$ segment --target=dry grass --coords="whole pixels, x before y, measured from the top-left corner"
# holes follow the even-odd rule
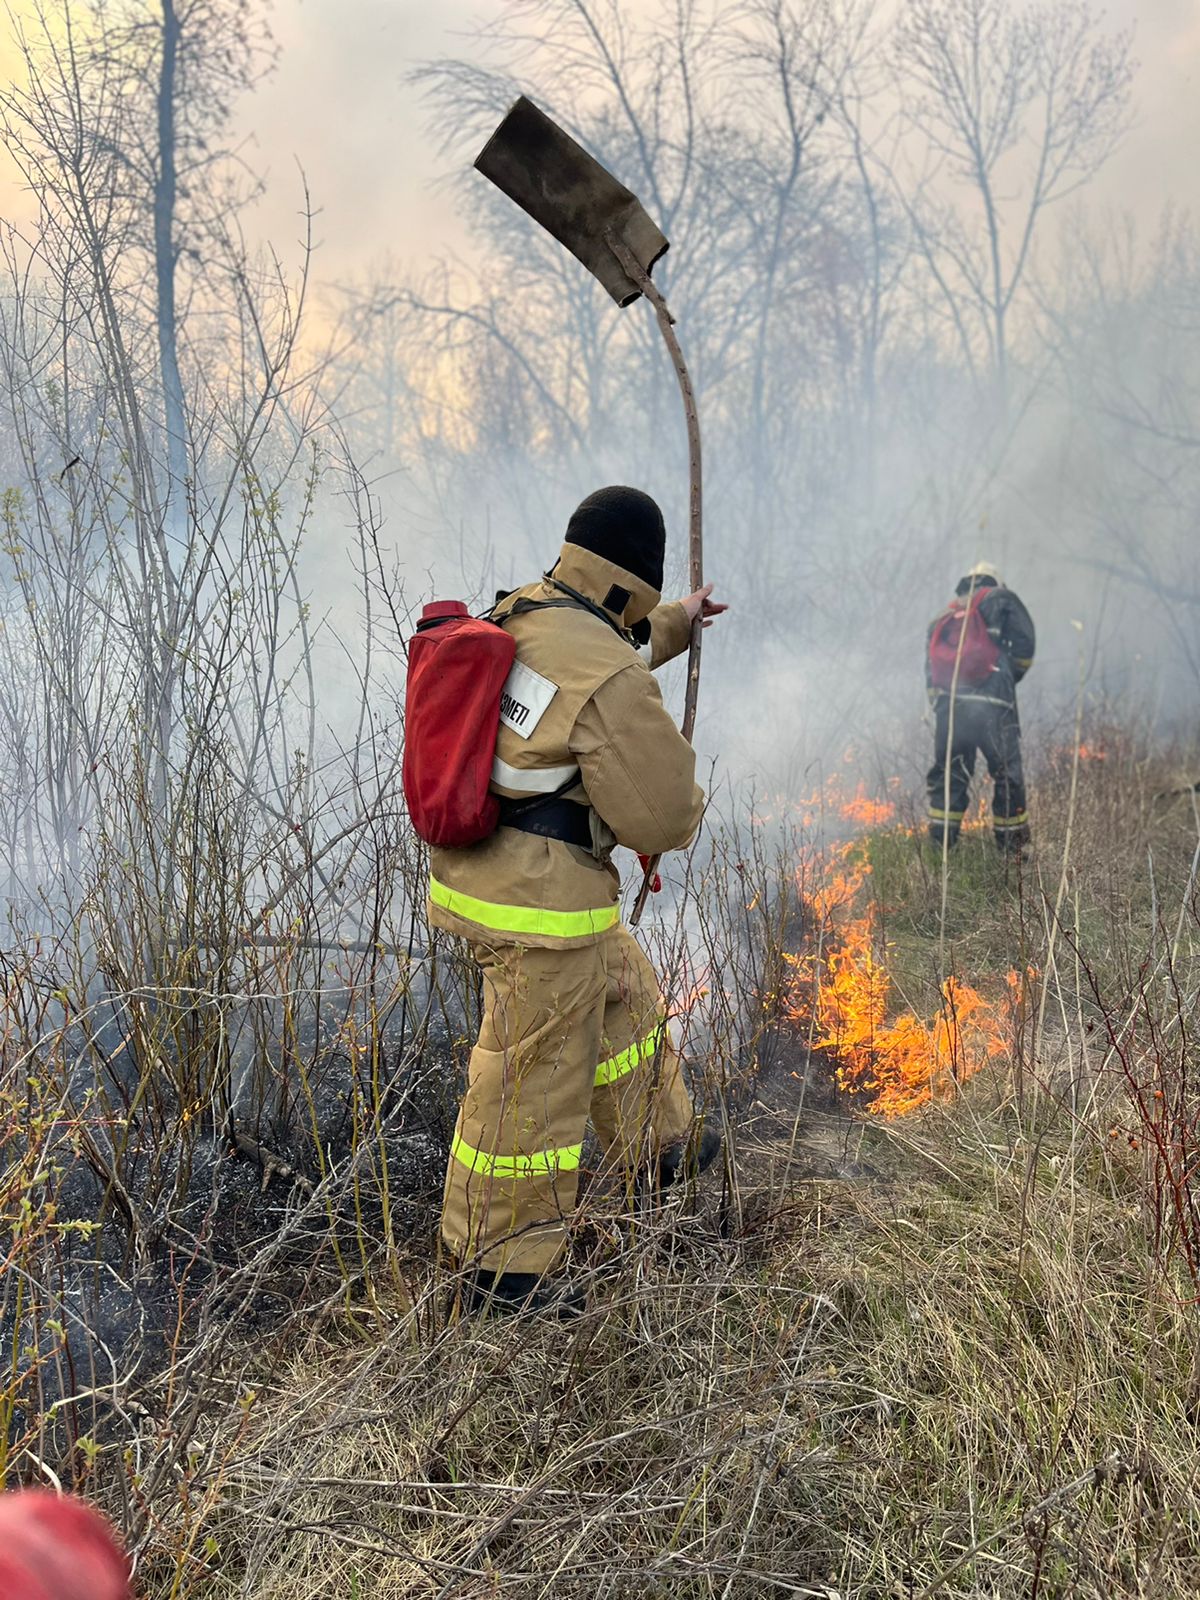
[[[741,1094],[730,1165],[691,1203],[633,1218],[593,1190],[577,1235],[577,1270],[591,1279],[590,1312],[574,1325],[460,1323],[449,1315],[454,1286],[421,1236],[402,1244],[354,1210],[353,1252],[332,1263],[321,1208],[358,1179],[353,1161],[326,1178],[290,1219],[327,1259],[256,1345],[204,1312],[211,1354],[182,1355],[136,1390],[139,1408],[80,1441],[67,1461],[78,1485],[118,1510],[138,1549],[140,1592],[154,1600],[447,1600],[452,1597],[837,1595],[843,1600],[917,1600],[920,1596],[1169,1600],[1200,1589],[1200,1270],[1194,1192],[1197,1140],[1195,819],[1190,802],[1155,803],[1162,770],[1129,754],[1087,769],[1066,835],[1062,762],[1040,784],[1037,864],[1015,881],[976,849],[958,857],[952,907],[971,935],[951,942],[963,977],[982,982],[1019,954],[1036,972],[1009,1058],[972,1078],[955,1101],[892,1124],[815,1103],[793,1071],[804,1047],[772,1023],[783,940],[805,925],[769,858],[720,840],[708,877],[698,884],[712,1100]],[[904,997],[926,985],[937,887],[912,839],[897,832],[868,841]],[[757,1104],[743,1103],[758,1068]]]
[[[855,1142],[849,1179],[806,1179],[812,1144],[791,1145],[787,1107],[757,1125],[739,1207],[727,1212],[715,1185],[695,1219],[661,1218],[595,1269],[593,1310],[577,1327],[445,1324],[436,1313],[448,1286],[431,1283],[416,1307],[377,1305],[321,1333],[266,1378],[248,1420],[211,1440],[222,1486],[205,1519],[211,1581],[195,1571],[185,1593],[276,1600],[329,1597],[808,1594],[845,1596],[1186,1596],[1200,1583],[1195,1313],[1147,1259],[1135,1156],[1114,1157],[1100,1142],[1024,1141],[1009,1119],[992,1120],[995,1085],[975,1085],[969,1102],[901,1128],[830,1123],[824,1143]],[[755,1183],[771,1157],[771,1191]]]
[[[958,916],[970,901],[972,940],[954,943],[965,977],[981,978],[1017,945],[1041,971],[1012,1059],[973,1079],[955,1103],[894,1124],[812,1109],[784,1062],[736,1132],[735,1179],[710,1179],[694,1214],[629,1219],[593,1200],[578,1254],[593,1283],[590,1313],[572,1326],[456,1323],[446,1315],[453,1284],[418,1262],[411,1294],[374,1295],[269,1357],[248,1352],[235,1373],[242,1406],[216,1406],[196,1447],[185,1505],[161,1513],[143,1563],[147,1592],[220,1600],[505,1596],[733,1596],[777,1593],[873,1600],[895,1597],[1185,1597],[1200,1589],[1200,1458],[1196,1244],[1188,1222],[1195,1145],[1193,820],[1188,808],[1153,802],[1162,770],[1125,749],[1086,770],[1066,847],[1064,762],[1043,772],[1037,869],[1013,884],[966,850],[958,863]],[[924,980],[916,954],[937,936],[928,914],[937,892],[911,841],[874,839],[875,891],[887,894],[893,948],[914,989]],[[1064,917],[1051,914],[1065,872]]]

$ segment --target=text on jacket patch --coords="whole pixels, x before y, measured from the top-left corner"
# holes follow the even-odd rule
[[[500,705],[500,722],[523,739],[529,739],[558,691],[556,685],[521,663],[514,662],[502,690]]]

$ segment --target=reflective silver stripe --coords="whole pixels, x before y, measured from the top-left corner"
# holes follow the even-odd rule
[[[951,694],[949,690],[935,690],[935,694],[944,699],[953,699],[957,702],[969,702],[993,705],[1009,708],[1013,707],[1014,701],[980,693],[972,693],[960,689]]]
[[[549,794],[565,786],[569,780],[580,778],[579,766],[571,765],[532,769],[520,769],[510,765],[497,756],[493,760],[492,781],[502,787],[523,793],[538,794]]]

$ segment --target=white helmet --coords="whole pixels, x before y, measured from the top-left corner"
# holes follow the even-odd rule
[[[1003,581],[998,570],[992,563],[985,561],[979,561],[965,574],[969,578],[988,578],[992,580],[999,586],[1003,586]]]

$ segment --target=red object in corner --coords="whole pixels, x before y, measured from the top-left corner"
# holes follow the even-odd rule
[[[0,1600],[132,1600],[128,1562],[106,1520],[84,1501],[47,1490],[34,1489],[0,1494]]]
[[[488,837],[498,825],[499,801],[489,789],[500,717],[501,695],[516,653],[515,640],[493,622],[472,618],[460,600],[426,604],[417,632],[408,645],[403,787],[413,825],[420,838],[437,847],[464,847]]]

